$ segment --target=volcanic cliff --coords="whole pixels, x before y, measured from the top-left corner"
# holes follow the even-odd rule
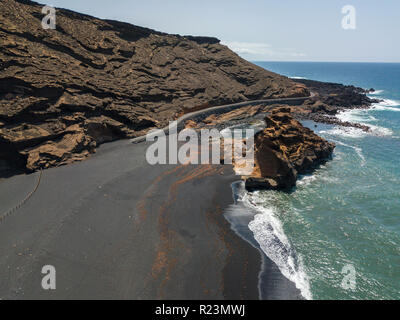
[[[118,139],[138,136],[155,127],[162,127],[169,121],[186,112],[210,106],[255,99],[306,96],[310,93],[303,84],[296,83],[287,78],[265,70],[244,60],[223,45],[215,38],[171,35],[121,22],[104,20],[62,9],[56,11],[56,29],[43,29],[41,23],[44,16],[41,12],[43,6],[30,1],[1,0],[0,8],[0,166],[13,166],[28,171],[64,164],[87,157],[101,143]]]

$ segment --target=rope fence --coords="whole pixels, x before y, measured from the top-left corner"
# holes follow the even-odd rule
[[[23,206],[33,195],[37,190],[39,187],[41,181],[42,175],[42,170],[41,168],[37,182],[34,189],[18,204],[4,213],[5,214],[0,215],[0,224],[4,222],[6,218],[10,216]]]

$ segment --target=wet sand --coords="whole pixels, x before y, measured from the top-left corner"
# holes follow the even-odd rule
[[[148,143],[133,144],[128,141],[118,141],[101,146],[96,154],[85,161],[43,171],[42,181],[36,193],[19,209],[0,223],[0,299],[259,299],[258,277],[261,266],[260,252],[233,232],[223,214],[226,207],[233,203],[230,184],[238,179],[229,166],[161,165],[149,166],[144,158]],[[34,188],[39,173],[28,175],[20,175],[0,180],[0,214],[15,206]],[[54,265],[57,273],[56,290],[44,291],[41,286],[42,275],[41,270],[44,265]]]

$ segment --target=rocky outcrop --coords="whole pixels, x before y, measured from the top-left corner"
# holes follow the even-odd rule
[[[316,122],[360,129],[366,132],[370,132],[370,127],[362,124],[344,121],[342,121],[336,116],[338,113],[347,109],[364,109],[368,108],[374,103],[380,102],[380,100],[370,98],[366,95],[369,93],[374,92],[374,89],[364,89],[350,85],[346,85],[335,83],[328,83],[305,79],[296,79],[297,82],[300,82],[305,85],[313,92],[313,96],[306,100],[302,107],[295,110],[293,108],[292,110],[296,117],[303,120],[307,119]]]
[[[172,35],[116,21],[103,20],[66,10],[57,10],[56,30],[43,30],[40,22],[44,16],[41,12],[42,6],[31,1],[1,0],[0,8],[0,145],[8,147],[0,153],[3,160],[29,170],[58,165],[81,159],[94,151],[97,144],[117,139],[141,136],[151,128],[162,127],[180,114],[205,107],[248,100],[281,97],[307,96],[309,92],[304,85],[296,83],[287,78],[265,70],[244,60],[223,45],[215,38]]]
[[[296,81],[305,85],[313,92],[317,94],[307,102],[311,105],[317,103],[336,109],[345,108],[357,108],[369,105],[377,100],[369,98],[366,94],[370,92],[369,90],[365,90],[361,88],[350,85],[346,85],[335,83],[322,82],[313,80],[303,79],[296,79]]]
[[[318,136],[311,130],[302,126],[299,122],[292,117],[290,113],[290,108],[276,108],[269,116],[265,117],[266,128],[255,135],[255,169],[252,175],[245,178],[245,185],[247,190],[264,189],[289,189],[295,185],[299,174],[304,174],[312,170],[331,156],[334,149],[335,145]]]
[[[371,128],[368,126],[363,124],[346,121],[343,121],[334,116],[330,116],[322,113],[311,113],[306,115],[301,119],[308,119],[312,120],[316,122],[334,125],[338,125],[343,127],[347,127],[356,128],[361,130],[365,132],[370,132]]]

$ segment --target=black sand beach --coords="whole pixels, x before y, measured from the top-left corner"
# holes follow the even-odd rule
[[[229,167],[212,166],[149,166],[144,158],[146,147],[145,143],[135,145],[126,140],[103,145],[97,154],[86,161],[44,171],[40,188],[29,201],[0,224],[0,298],[5,299],[107,299],[258,299],[257,283],[260,266],[260,253],[233,233],[223,215],[223,209],[233,201],[230,185],[237,178]],[[0,181],[0,201],[2,214],[21,200],[33,189],[38,174],[16,176]],[[57,272],[57,290],[47,292],[41,288],[41,270],[44,265],[54,265]]]
[[[210,165],[159,165],[151,166],[146,162],[145,153],[148,143],[133,144],[125,140],[103,145],[95,155],[86,161],[43,171],[42,180],[37,191],[28,202],[0,223],[0,298],[5,299],[259,299],[260,293],[258,286],[261,263],[264,270],[261,279],[264,284],[260,296],[266,298],[297,298],[298,294],[291,283],[281,275],[276,266],[257,249],[232,231],[230,224],[224,217],[224,212],[233,202],[231,183],[238,180],[230,166]],[[0,204],[2,213],[19,203],[34,187],[38,177],[38,173],[29,175],[20,175],[0,181]],[[54,265],[57,273],[57,290],[44,291],[41,286],[41,270],[44,265]],[[267,278],[273,278],[265,284]]]

